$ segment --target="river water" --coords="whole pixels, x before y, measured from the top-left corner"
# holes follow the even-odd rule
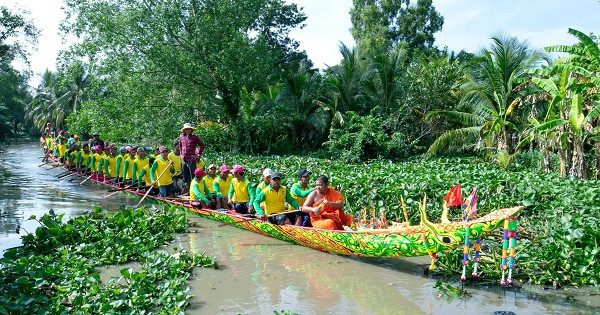
[[[230,226],[221,226],[216,222],[190,215],[189,219],[198,225],[190,227],[190,233],[176,235],[172,245],[216,258],[220,269],[196,269],[190,283],[190,294],[194,296],[188,314],[271,314],[275,311],[288,311],[301,314],[511,314],[567,313],[600,314],[600,298],[595,288],[554,290],[538,286],[530,286],[503,288],[498,285],[485,286],[470,284],[465,285],[469,295],[462,299],[443,299],[434,285],[439,278],[425,276],[422,271],[430,264],[427,257],[403,259],[368,259],[347,257],[325,253],[273,239]],[[37,222],[26,220],[32,215],[41,216],[51,208],[67,217],[83,214],[97,205],[114,212],[122,205],[134,206],[140,199],[120,192],[106,199],[107,189],[90,182],[80,185],[81,179],[72,180],[68,177],[59,181],[60,169],[41,165],[41,150],[33,143],[17,143],[3,146],[5,151],[1,153],[0,174],[0,251],[20,245],[20,235],[36,230]],[[446,280],[457,286],[460,274]]]

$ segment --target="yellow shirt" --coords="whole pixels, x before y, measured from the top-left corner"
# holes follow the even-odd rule
[[[198,181],[196,177],[191,181],[189,193],[190,195],[190,200],[193,201],[200,199],[205,202],[208,202],[208,199],[206,198],[207,194],[206,192],[208,188],[207,188],[205,184],[202,180]],[[196,188],[199,193],[199,195],[196,194]]]
[[[216,173],[215,176],[216,177],[212,178],[211,179],[210,174],[208,174],[202,178],[202,182],[203,180],[205,184],[208,189],[211,193],[212,194],[214,194],[214,188],[213,184],[216,179],[217,179],[218,175]]]
[[[216,179],[213,182],[213,189],[217,195],[218,197],[227,196],[228,196],[231,183],[233,176],[232,174],[228,174],[227,178],[228,179],[224,180],[219,176],[221,175],[217,175]]]
[[[231,185],[229,193],[231,201],[239,203],[251,202],[251,196],[253,193],[249,180],[245,178],[241,181],[236,178],[232,178]]]
[[[181,155],[177,155],[172,152],[171,151],[168,155],[168,159],[172,161],[173,161],[173,166],[175,170],[174,176],[180,175],[182,172],[182,159]]]
[[[124,163],[123,167],[127,166],[127,169],[125,169],[124,168],[123,173],[126,173],[125,179],[132,179],[132,174],[133,166],[135,162],[136,158],[131,156],[129,156],[129,158],[124,161],[127,163]]]
[[[171,165],[167,171],[167,167],[171,161],[169,159],[163,160],[162,156],[159,156],[155,161],[151,169],[151,174],[150,174],[152,181],[157,180],[158,186],[168,186],[174,184],[170,173],[168,172],[173,172],[173,166]],[[160,178],[157,179],[158,175]]]
[[[106,156],[104,160],[104,166],[105,176],[106,174],[106,170],[108,170],[108,175],[111,177],[115,177],[117,176],[116,167],[116,156]]]

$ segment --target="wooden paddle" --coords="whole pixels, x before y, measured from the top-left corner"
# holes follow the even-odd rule
[[[61,180],[65,178],[69,177],[73,175],[77,175],[77,173],[73,172],[74,173],[67,174],[60,177],[57,179]]]
[[[152,181],[148,190],[141,200],[140,200],[136,206],[136,208],[139,207],[142,202],[148,195],[152,189],[151,187],[160,179],[167,169],[169,169],[172,164],[172,161],[170,161],[167,166],[161,173],[156,180]]]
[[[105,196],[104,198],[110,197],[111,196],[119,192],[127,189],[133,186],[135,184],[131,184],[131,185],[126,186],[122,188],[112,190],[110,191],[114,191],[112,193]]]
[[[241,220],[219,224],[219,226],[225,226],[243,222],[246,221],[248,221],[255,218],[256,217],[250,217],[248,218],[244,218]],[[292,211],[284,212],[273,214],[267,216],[267,221],[269,217],[270,218],[274,217],[278,215],[285,214],[301,212],[300,210],[294,210]]]
[[[92,174],[83,180],[80,184],[81,185],[88,180],[95,174],[93,172]]]

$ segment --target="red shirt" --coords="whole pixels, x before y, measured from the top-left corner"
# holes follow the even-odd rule
[[[202,155],[203,149],[204,151],[205,146],[204,142],[201,141],[199,137],[193,134],[186,136],[182,134],[179,139],[181,156],[184,162],[191,162],[191,156],[195,154],[196,147],[199,146],[199,155]]]

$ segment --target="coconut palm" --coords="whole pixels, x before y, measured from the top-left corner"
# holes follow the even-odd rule
[[[48,121],[54,121],[57,128],[64,128],[64,121],[69,114],[77,112],[87,95],[87,89],[91,82],[90,78],[84,68],[80,63],[74,63],[68,67],[65,71],[59,74],[55,74],[47,70],[44,74],[36,95],[28,106],[28,116],[39,129]]]
[[[497,35],[492,37],[493,44],[488,48],[481,51],[473,64],[467,68],[467,81],[463,86],[465,93],[455,110],[430,112],[425,118],[430,119],[444,117],[452,121],[462,124],[464,128],[450,130],[442,135],[429,147],[428,154],[435,154],[452,146],[465,145],[481,139],[487,147],[496,147],[498,154],[509,152],[508,135],[508,129],[519,130],[511,120],[511,114],[523,100],[516,87],[525,81],[528,76],[527,69],[532,68],[547,60],[547,56],[541,51],[531,49],[526,42],[521,42],[515,37]]]

